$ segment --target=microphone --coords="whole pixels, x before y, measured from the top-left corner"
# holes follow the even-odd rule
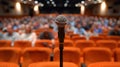
[[[59,42],[62,43],[64,42],[65,32],[65,28],[64,30],[66,23],[67,25],[66,21],[67,23],[67,18],[66,17],[62,15],[59,15],[57,16],[55,21],[58,27],[58,34]]]
[[[65,31],[64,27],[65,29],[65,25],[68,23],[66,23],[67,21],[66,17],[62,15],[60,15],[56,17],[56,23],[58,27],[58,34],[59,42],[60,56],[60,67],[63,67],[63,53],[64,43]]]

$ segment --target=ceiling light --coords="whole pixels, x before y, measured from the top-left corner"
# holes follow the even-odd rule
[[[89,4],[86,3],[83,5],[87,6]]]
[[[99,3],[102,3],[104,1],[102,0],[98,0]]]
[[[49,0],[52,2],[54,0]]]
[[[38,4],[38,1],[35,1],[35,4]]]
[[[55,7],[56,7],[56,4],[52,5]]]
[[[50,1],[47,1],[47,4],[50,4]]]
[[[75,4],[76,7],[78,7],[78,4]]]
[[[28,0],[31,1],[33,0]]]
[[[45,4],[41,4],[41,7],[45,6],[43,5]]]
[[[44,5],[45,4],[39,3],[39,6],[43,7]]]
[[[28,1],[23,1],[24,4],[28,3],[26,2]]]
[[[69,0],[66,0],[66,3],[69,3]]]
[[[86,1],[81,1],[82,4],[86,3],[84,2]]]
[[[66,3],[65,2],[64,7],[67,7],[69,5]]]
[[[53,1],[52,4],[55,4]]]

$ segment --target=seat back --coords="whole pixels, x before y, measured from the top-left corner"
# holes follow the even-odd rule
[[[120,62],[120,48],[116,48],[114,51],[114,60],[118,62]]]
[[[7,47],[5,48],[1,47],[3,48],[0,48],[0,62],[8,62],[17,63],[18,64],[20,60],[20,54],[21,56],[20,51],[20,49],[18,48]]]
[[[30,41],[24,40],[19,40],[14,42],[14,47],[18,47],[22,49],[29,47],[32,47],[32,43]]]
[[[84,37],[80,37],[80,35],[78,36],[73,36],[72,39],[73,41],[80,40],[86,40],[86,38]]]
[[[63,54],[63,61],[66,62],[72,62],[78,65],[80,64],[80,50],[78,48],[72,47],[64,47]],[[60,54],[59,50],[60,49],[56,48],[54,50],[54,61],[59,61],[60,59],[59,60]]]
[[[78,47],[82,52],[84,48],[89,47],[95,47],[95,45],[94,41],[90,40],[77,40],[75,43],[75,47]]]
[[[108,61],[112,61],[112,52],[109,50],[111,49],[99,47],[88,47],[90,48],[86,48],[85,47],[84,52],[83,56],[84,54],[83,59],[83,60],[85,63],[85,64],[89,65],[88,64],[96,62],[103,62]]]
[[[118,41],[120,40],[120,36],[107,36],[108,41],[109,40],[113,40]]]
[[[74,45],[72,40],[65,39],[64,42],[64,47],[73,47]],[[58,39],[55,43],[55,47],[59,47],[59,42]]]
[[[116,47],[120,48],[120,39],[118,42],[118,46]]]
[[[59,62],[42,62],[40,63],[33,63],[28,66],[30,67],[60,67],[60,66]],[[68,62],[63,62],[63,67],[78,67],[76,64]]]
[[[97,41],[96,45],[99,47],[104,47],[108,48],[112,50],[116,48],[117,48],[117,42],[113,40],[100,40],[98,41]]]
[[[5,62],[0,62],[0,67],[19,67],[19,65],[15,63]]]
[[[88,66],[89,67],[120,67],[120,62],[100,62],[96,63],[93,63]]]
[[[51,40],[45,40],[47,39],[43,40],[36,40],[35,45],[35,47],[47,47],[51,44],[52,44]]]
[[[93,40],[95,42],[99,40],[103,40],[106,39],[102,36],[93,36],[89,38],[91,39],[89,40]]]
[[[51,51],[49,48],[43,48],[45,47],[39,48],[40,47],[35,47],[33,48],[27,48],[24,50],[22,56],[23,54],[23,65],[22,63],[23,66],[21,67],[28,67],[29,64],[37,62],[41,62],[50,61],[50,57]]]
[[[0,47],[11,47],[11,41],[7,40],[0,40]]]

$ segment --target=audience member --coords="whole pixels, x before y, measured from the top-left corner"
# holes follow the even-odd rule
[[[82,28],[81,24],[77,23],[79,24],[76,24],[76,28],[74,30],[74,34],[78,34],[82,36],[85,35],[86,32],[84,28]]]
[[[37,38],[36,34],[32,31],[32,29],[28,24],[25,28],[25,33],[22,33],[19,38],[19,40],[28,40],[32,42],[32,46],[34,46],[34,44]]]
[[[109,33],[109,35],[120,36],[120,25],[115,25],[115,26]]]
[[[0,28],[0,40],[4,39],[3,38],[3,34],[1,26]]]
[[[92,36],[97,36],[102,33],[102,27],[100,23],[94,23],[91,29],[92,29],[92,31],[94,35]]]
[[[12,45],[11,46],[15,45],[13,43],[13,42],[18,39],[19,35],[17,32],[14,32],[11,25],[8,25],[7,28],[7,32],[3,35],[3,39],[7,40],[11,40],[12,41]]]
[[[44,25],[44,31],[39,34],[38,39],[44,39],[51,40],[52,44],[43,43],[44,46],[53,48],[54,46],[54,41],[55,37],[53,36],[55,36],[50,30],[48,24]]]
[[[54,39],[54,34],[53,33],[49,31],[49,26],[46,24],[44,27],[44,31],[40,33],[40,36],[39,34],[38,39],[47,39],[51,40]]]

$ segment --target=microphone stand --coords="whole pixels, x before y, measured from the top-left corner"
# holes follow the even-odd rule
[[[60,55],[60,67],[63,67],[63,55],[64,43],[65,32],[65,28],[64,30],[66,23],[60,23],[56,22],[56,23],[58,26],[58,33],[59,43]]]

